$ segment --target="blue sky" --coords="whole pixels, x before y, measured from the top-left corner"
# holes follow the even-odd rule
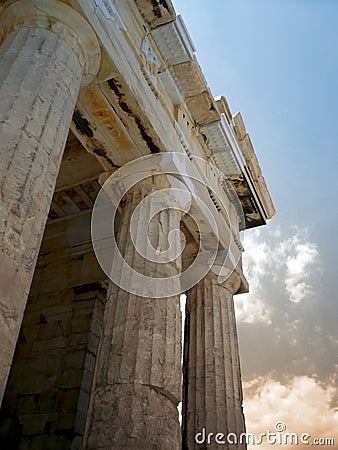
[[[196,45],[198,58],[214,95],[225,94],[233,111],[241,110],[254,143],[281,220],[291,223],[296,218],[299,223],[315,225],[331,212],[337,214],[329,197],[338,192],[334,168],[337,163],[338,129],[337,125],[338,113],[337,91],[338,85],[338,5],[336,1],[320,0],[316,1],[306,0],[253,0],[225,1],[175,0],[176,9],[181,12]],[[313,202],[320,202],[323,210],[314,218]]]
[[[337,289],[338,215],[337,211],[338,183],[337,177],[338,133],[338,2],[333,0],[218,0],[211,2],[199,0],[174,0],[176,11],[181,13],[197,49],[196,54],[213,94],[225,96],[233,113],[240,110],[252,140],[278,214],[267,226],[248,234],[245,239],[247,275],[251,284],[251,295],[238,297],[237,304],[243,374],[246,390],[246,411],[249,428],[257,432],[283,418],[287,421],[289,431],[303,430],[319,437],[338,431],[337,397],[338,309]],[[308,411],[296,420],[290,409]],[[336,445],[329,448],[338,448],[338,437],[336,433]]]

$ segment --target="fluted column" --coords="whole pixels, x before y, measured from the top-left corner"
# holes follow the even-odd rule
[[[94,33],[85,20],[71,8],[58,1],[24,0],[13,2],[0,2],[0,33],[2,40],[0,51],[0,333],[0,403],[3,395],[32,278],[64,148],[70,125],[75,103],[81,83],[89,83],[97,71],[100,57],[100,49]]]
[[[111,283],[106,306],[100,352],[97,360],[96,377],[93,387],[84,448],[91,449],[147,449],[176,450],[181,449],[181,435],[177,407],[181,398],[182,378],[181,355],[181,316],[179,295],[171,296],[168,289],[168,298],[151,298],[151,293],[156,293],[156,285],[149,290],[149,298],[143,297],[127,292]],[[156,215],[152,215],[152,210],[157,209],[158,203],[166,208],[177,206],[176,200],[167,192],[151,199],[151,195],[156,189],[151,181],[140,185],[127,194],[124,200],[117,241],[124,260],[136,271],[150,277],[170,277],[178,274],[181,266],[180,258],[164,264],[149,261],[145,248],[148,236],[153,248],[163,252],[169,248],[168,236],[170,231],[179,229],[181,214],[178,209],[167,209]],[[130,239],[130,226],[133,213],[138,226],[134,242]],[[171,240],[174,253],[180,245],[178,234],[175,241]],[[146,196],[150,200],[140,208],[135,209]],[[145,259],[138,253],[137,249],[143,248]],[[132,276],[129,283],[135,288]],[[113,264],[113,271],[121,269]]]
[[[245,430],[244,419],[242,409],[242,392],[238,345],[233,297],[240,287],[240,277],[235,271],[223,284],[219,284],[217,275],[210,272],[202,280],[187,293],[184,362],[183,427],[183,448],[191,450],[196,448],[225,449],[247,449],[245,444],[232,444],[227,442],[227,437],[231,432],[230,440],[235,442]]]

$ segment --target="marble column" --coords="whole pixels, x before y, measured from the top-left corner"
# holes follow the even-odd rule
[[[227,435],[232,432],[231,439],[234,443],[241,433],[245,433],[245,426],[242,408],[242,394],[239,355],[233,297],[240,287],[241,281],[240,276],[234,271],[223,284],[219,284],[217,275],[210,272],[202,280],[187,293],[185,332],[185,344],[183,368],[184,374],[183,415],[183,448],[191,450],[196,448],[225,449],[247,449],[245,444],[232,444],[227,442]],[[217,433],[222,433],[223,437],[219,435],[216,439]],[[198,435],[196,443],[196,433],[203,433]],[[209,433],[213,433],[210,437],[208,442]]]
[[[19,1],[0,2],[0,34],[2,38],[0,52],[0,262],[0,403],[3,396],[33,274],[64,148],[76,100],[80,86],[90,82],[98,69],[100,58],[100,50],[95,34],[80,14],[59,1],[23,0]]]
[[[141,297],[117,287],[111,282],[107,300],[101,345],[96,368],[96,379],[93,385],[84,448],[89,449],[147,449],[176,450],[181,449],[181,434],[177,406],[181,399],[182,379],[181,348],[181,315],[179,295],[170,296],[170,288],[166,298]],[[168,236],[170,231],[179,229],[181,214],[178,209],[168,209],[154,216],[151,212],[158,202],[168,208],[177,206],[176,200],[167,192],[151,200],[141,208],[135,208],[157,188],[149,180],[128,193],[123,202],[117,242],[125,261],[138,272],[153,277],[172,277],[179,273],[181,266],[180,258],[164,264],[150,261],[147,257],[143,258],[136,249],[130,237],[130,224],[133,213],[139,226],[136,232],[135,245],[140,246],[146,243],[147,234],[154,249],[165,251],[169,247]],[[180,245],[178,233],[175,242],[171,239],[174,250]],[[113,263],[113,271],[119,269]],[[134,287],[133,278],[129,283]]]

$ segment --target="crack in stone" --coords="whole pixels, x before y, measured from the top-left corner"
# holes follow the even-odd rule
[[[155,385],[143,383],[141,383],[142,386],[146,386],[152,389],[158,393],[164,396],[170,400],[174,405],[177,405],[179,402],[176,396],[175,396],[165,389]]]

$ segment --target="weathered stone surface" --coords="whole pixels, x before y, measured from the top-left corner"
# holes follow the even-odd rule
[[[222,96],[219,96],[215,97],[215,100],[217,108],[220,114],[224,114],[226,117],[229,124],[231,124],[232,120],[232,114],[229,106],[227,101],[225,97],[221,95]]]
[[[207,84],[204,76],[196,58],[195,58],[190,61],[175,65],[170,69],[181,91],[185,97],[189,97],[201,94],[203,92],[207,89]]]
[[[106,55],[112,67],[112,77],[102,82],[96,91],[102,90],[101,95],[107,100],[106,105],[118,113],[119,122],[122,122],[125,128],[120,128],[122,134],[129,133],[129,137],[123,139],[122,145],[126,146],[130,138],[134,143],[135,149],[128,148],[132,153],[147,154],[168,150],[175,151],[179,148],[179,141],[173,125],[173,120],[168,114],[168,95],[162,97],[159,92],[154,92],[154,86],[149,85],[149,80],[145,77],[139,54],[142,50],[136,47],[134,42],[129,41],[129,29],[127,34],[120,28],[106,15],[96,13],[97,6],[94,0],[90,0],[85,2],[81,2],[80,6],[84,15],[95,30]],[[116,152],[106,145],[106,141],[110,139],[109,135],[116,134],[116,130],[112,130],[107,127],[101,126],[101,132],[94,135],[99,143],[99,134],[103,135],[102,141],[109,157],[114,161]],[[127,9],[125,14],[134,15],[135,5],[133,1],[131,5],[123,3],[123,7]],[[122,152],[118,155],[123,162],[117,165],[123,164],[128,156]],[[91,103],[86,103],[85,108],[91,112]],[[82,143],[90,149],[94,148],[83,140]],[[144,24],[142,20],[141,27],[145,37]],[[90,122],[91,128],[95,127],[95,121]],[[87,119],[89,120],[94,115],[88,115]],[[106,113],[112,114],[108,109]],[[88,102],[89,96],[85,96]]]
[[[139,297],[111,285],[106,305],[103,334],[97,365],[96,381],[93,390],[91,411],[85,447],[89,449],[104,448],[117,449],[126,448],[158,448],[172,450],[180,448],[180,429],[178,418],[177,405],[181,398],[181,316],[179,296],[158,299]],[[130,237],[129,229],[131,217],[137,205],[151,190],[140,187],[127,194],[121,219],[118,243],[125,260],[137,270],[149,276],[168,276],[177,274],[178,268],[173,264],[165,264],[161,272],[158,264],[147,261],[136,251]],[[165,211],[151,221],[149,233],[153,248],[167,249],[169,230],[179,228],[180,212],[173,209]],[[148,207],[137,211],[142,215],[138,220],[149,222],[153,203],[149,202]],[[146,241],[146,237],[139,234],[136,239]],[[170,200],[165,197],[164,202]]]
[[[79,23],[86,27],[89,35],[88,45],[92,47],[93,34],[90,28],[78,14],[66,6],[57,2],[51,4],[51,17],[47,18],[48,6],[38,1],[34,3],[28,1],[13,3],[3,10],[0,19],[0,27],[5,39],[1,46],[0,93],[2,104],[0,115],[1,148],[0,157],[0,218],[0,342],[0,402],[3,395],[25,305],[60,164],[76,99],[82,78],[88,68],[85,56],[87,51],[82,42],[65,22]]]
[[[171,0],[155,0],[151,1],[147,0],[136,0],[135,2],[144,18],[152,28],[156,27],[160,25],[168,22],[174,19],[176,15],[173,5]]]
[[[265,180],[263,176],[249,135],[246,130],[241,114],[238,112],[233,116],[234,130],[235,134],[241,150],[245,159],[248,170],[251,175],[265,211],[267,218],[271,218],[275,213],[275,209],[268,191]]]
[[[45,448],[81,448],[94,370],[94,362],[98,347],[97,324],[102,324],[103,312],[102,289],[97,290],[98,284],[93,283],[82,287],[68,288],[48,293],[35,291],[34,296],[29,297],[21,330],[0,415],[0,448],[26,448],[32,450],[41,450]],[[40,279],[39,272],[43,272],[52,279],[53,265],[37,269],[35,276]],[[65,258],[63,264],[68,265]]]
[[[185,448],[190,449],[201,448],[195,441],[195,436],[205,428],[207,433],[223,433],[226,437],[227,433],[234,433],[238,436],[245,431],[244,420],[242,410],[242,395],[238,347],[233,300],[233,294],[239,289],[241,281],[239,276],[235,273],[226,281],[224,286],[219,284],[216,275],[210,273],[187,293],[184,365],[183,422],[183,440]],[[232,446],[228,444],[217,444],[214,439],[207,447],[213,449],[246,449],[245,445]]]
[[[200,94],[187,98],[186,99],[186,103],[194,119],[198,124],[202,126],[215,121],[219,120],[219,114],[217,110],[216,105],[212,96],[209,89]]]
[[[72,132],[69,132],[67,143],[63,157],[55,188],[55,192],[56,192],[84,183],[96,180],[102,172],[103,168],[102,164],[93,156],[89,152],[85,151],[83,147],[75,137]],[[77,170],[74,170],[75,166]]]

